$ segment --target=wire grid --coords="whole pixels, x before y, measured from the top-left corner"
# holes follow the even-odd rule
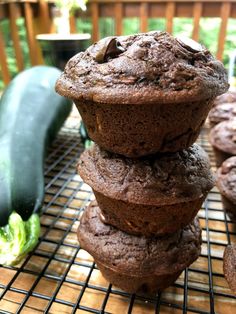
[[[17,267],[0,267],[0,313],[136,313],[236,313],[236,298],[229,289],[222,272],[222,257],[225,246],[231,242],[236,242],[236,236],[235,227],[223,212],[220,195],[216,188],[210,192],[199,214],[200,221],[203,231],[203,239],[202,252],[197,261],[184,271],[175,284],[156,296],[145,296],[126,293],[113,286],[102,277],[91,256],[78,245],[76,232],[83,209],[94,197],[89,187],[83,183],[76,171],[76,164],[83,149],[77,131],[73,133],[67,131],[60,134],[55,142],[46,161],[45,177],[46,181],[46,196],[41,223],[42,227],[40,240],[34,251]],[[207,140],[207,129],[204,128],[198,141],[208,153],[214,170],[214,157],[210,146]]]

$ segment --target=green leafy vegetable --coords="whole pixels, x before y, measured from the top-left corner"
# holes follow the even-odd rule
[[[88,139],[86,139],[84,145],[86,149],[90,148],[94,143],[92,140]]]
[[[20,215],[13,211],[9,218],[8,225],[0,228],[0,265],[8,265],[12,266],[18,264],[37,244],[40,233],[40,222],[39,215],[34,213],[30,217],[27,221],[23,221]]]

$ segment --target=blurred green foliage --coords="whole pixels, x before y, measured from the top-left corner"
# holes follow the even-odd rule
[[[9,21],[8,19],[4,19],[0,21],[0,31],[2,32],[5,44],[7,59],[7,61],[11,76],[14,77],[17,73],[18,71],[16,63],[15,54],[11,37]],[[16,22],[18,30],[18,32],[20,40],[20,44],[23,56],[25,68],[26,68],[30,67],[29,52],[29,50],[27,42],[27,37],[26,30],[24,22],[24,18],[18,18]],[[4,85],[2,80],[1,77],[1,71],[0,74],[0,90],[3,89]]]
[[[202,18],[200,21],[200,28],[199,41],[209,49],[211,53],[215,55],[217,50],[217,45],[220,26],[220,18]],[[236,49],[236,32],[235,34],[236,26],[236,19],[229,19],[228,23],[227,34],[225,43],[223,61],[224,65],[228,68],[229,57],[232,52]],[[192,19],[182,18],[181,23],[177,22],[174,28],[174,35],[178,34],[182,34],[187,36],[191,36],[192,30]]]
[[[220,22],[220,18],[202,18],[200,21],[200,28],[199,41],[204,45],[214,54],[216,53]],[[11,39],[9,21],[5,19],[0,21],[0,29],[4,36],[6,47],[7,60],[11,76],[14,77],[18,71],[16,63],[12,40]],[[226,68],[228,67],[229,57],[231,52],[236,49],[236,19],[229,19],[223,61]],[[24,63],[26,68],[30,66],[29,53],[29,49],[27,43],[27,36],[23,17],[16,20],[19,33],[22,52],[24,59]],[[174,35],[182,35],[191,37],[193,21],[191,18],[174,18],[174,27],[173,31]],[[104,37],[114,35],[115,31],[115,24],[113,18],[99,18],[99,34],[101,38]],[[124,35],[136,33],[140,31],[140,23],[139,18],[123,18],[123,31]],[[82,18],[77,20],[77,31],[83,33],[91,33],[92,29],[92,23],[91,18]],[[165,30],[165,19],[161,18],[156,19],[151,17],[148,21],[148,30]],[[0,90],[4,87],[0,73]]]

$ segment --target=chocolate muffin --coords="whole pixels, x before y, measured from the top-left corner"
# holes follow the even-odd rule
[[[210,127],[214,127],[217,124],[221,122],[226,121],[231,119],[236,118],[236,102],[234,103],[223,103],[216,106],[211,109],[208,116],[210,124]]]
[[[236,156],[234,156],[224,161],[220,168],[218,169],[217,174],[217,187],[218,187],[222,197],[222,201],[224,209],[227,213],[231,219],[231,220],[236,221]]]
[[[218,124],[213,128],[212,129],[210,133],[209,139],[214,151],[216,160],[216,166],[219,167],[224,161],[232,156],[236,155],[236,118],[226,121],[224,121]]]
[[[227,92],[217,97],[216,98],[214,101],[214,106],[218,106],[220,104],[227,103],[231,103],[236,102],[236,91],[227,91]]]
[[[90,253],[94,258],[104,277],[113,284],[122,289],[131,293],[139,291],[153,293],[164,289],[172,284],[177,279],[181,272],[198,258],[201,248],[201,230],[197,219],[183,229],[179,230],[171,235],[159,238],[157,237],[150,238],[133,236],[123,232],[109,225],[104,224],[100,219],[100,208],[93,202],[86,208],[81,220],[78,230],[78,237],[81,247]]]
[[[229,245],[225,248],[223,260],[223,270],[225,278],[228,283],[231,290],[236,294],[236,273],[235,269],[236,261],[236,244],[232,244],[230,245]]]
[[[186,148],[194,143],[216,96],[225,92],[228,88],[226,72],[221,62],[215,60],[207,49],[190,39],[176,39],[167,33],[154,31],[135,35],[116,37],[109,37],[101,40],[82,52],[73,57],[67,64],[64,72],[58,80],[56,86],[56,90],[59,94],[71,98],[75,103],[84,121],[91,139],[106,150],[134,158],[160,152],[175,152]]]
[[[213,176],[211,172],[208,157],[201,147],[195,144],[188,149],[175,153],[169,153],[149,156],[138,159],[133,159],[125,157],[105,151],[95,144],[94,146],[83,153],[78,164],[78,171],[83,180],[92,187],[99,206],[102,212],[102,218],[105,223],[113,225],[119,229],[131,234],[149,236],[166,234],[174,232],[190,223],[196,215],[206,195],[213,186],[214,182]]]

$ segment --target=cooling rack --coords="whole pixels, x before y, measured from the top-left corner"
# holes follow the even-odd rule
[[[77,241],[76,232],[81,215],[85,207],[94,197],[89,186],[83,183],[75,169],[80,155],[83,149],[76,125],[78,121],[74,120],[75,128],[64,129],[60,134],[50,150],[45,166],[46,195],[41,222],[42,228],[39,243],[33,252],[19,265],[15,267],[0,267],[0,313],[113,313],[117,314],[130,313],[136,314],[151,313],[236,313],[236,298],[229,289],[222,272],[222,258],[224,249],[227,244],[236,241],[236,229],[222,210],[221,197],[216,187],[209,194],[199,213],[200,222],[203,230],[203,242],[201,254],[197,261],[184,271],[175,284],[161,293],[151,297],[126,293],[113,286],[102,277],[91,256],[80,247]],[[214,170],[214,157],[207,138],[208,130],[205,126],[198,141],[208,153]]]

